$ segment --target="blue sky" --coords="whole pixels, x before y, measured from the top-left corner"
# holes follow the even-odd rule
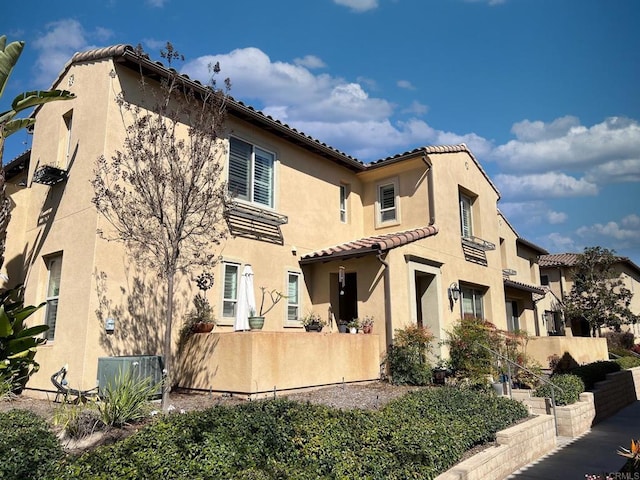
[[[222,2],[187,0],[111,0],[100,2],[66,0],[59,9],[42,0],[30,2],[29,14],[15,1],[3,7],[0,29],[10,40],[26,40],[26,48],[2,101],[3,106],[20,91],[48,87],[74,52],[117,43],[141,44],[154,58],[167,40],[187,57],[182,71],[206,81],[208,63],[219,60],[223,77],[231,77],[233,96],[365,162],[428,145],[467,143],[502,193],[499,206],[521,236],[555,253],[581,251],[585,246],[601,245],[640,262],[640,0],[238,0]],[[29,146],[29,135],[22,133],[11,137],[5,152],[6,162]]]

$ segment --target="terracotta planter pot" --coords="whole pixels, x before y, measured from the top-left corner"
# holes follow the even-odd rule
[[[363,326],[362,327],[362,332],[365,334],[371,334],[373,329],[372,325],[365,325]]]
[[[214,323],[197,322],[199,323],[195,323],[192,327],[192,332],[195,333],[208,333],[212,331],[214,327]]]

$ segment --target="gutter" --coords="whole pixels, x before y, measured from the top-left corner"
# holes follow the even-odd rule
[[[377,258],[384,267],[384,274],[383,272],[384,280],[385,314],[385,333],[387,340],[387,345],[389,346],[393,345],[393,330],[392,325],[391,304],[390,279],[389,264],[383,258],[383,251],[378,249]]]
[[[433,166],[431,161],[429,157],[425,154],[422,158],[423,162],[427,165],[427,185],[428,191],[429,213],[429,226],[434,225],[436,220],[435,211],[435,196],[434,191],[433,170]]]

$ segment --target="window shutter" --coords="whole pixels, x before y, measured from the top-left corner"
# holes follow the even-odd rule
[[[472,227],[471,206],[471,202],[470,198],[462,195],[460,197],[460,204],[461,226],[461,232],[463,237],[468,237],[472,236]]]
[[[229,187],[229,191],[240,199],[249,200],[250,168],[252,149],[251,145],[234,138],[230,138],[229,168],[228,177]]]
[[[386,185],[380,186],[379,190],[380,202],[380,209],[381,221],[384,222],[396,219],[395,198],[395,189],[393,184],[388,184]]]
[[[269,153],[255,147],[254,174],[254,184],[253,201],[257,203],[271,207],[273,206],[273,156]]]

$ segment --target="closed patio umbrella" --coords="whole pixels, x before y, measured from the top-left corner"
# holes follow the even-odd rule
[[[251,265],[245,265],[240,280],[237,302],[236,317],[234,325],[234,330],[237,331],[250,330],[248,318],[253,310],[255,313],[256,307],[254,289],[253,273]]]

